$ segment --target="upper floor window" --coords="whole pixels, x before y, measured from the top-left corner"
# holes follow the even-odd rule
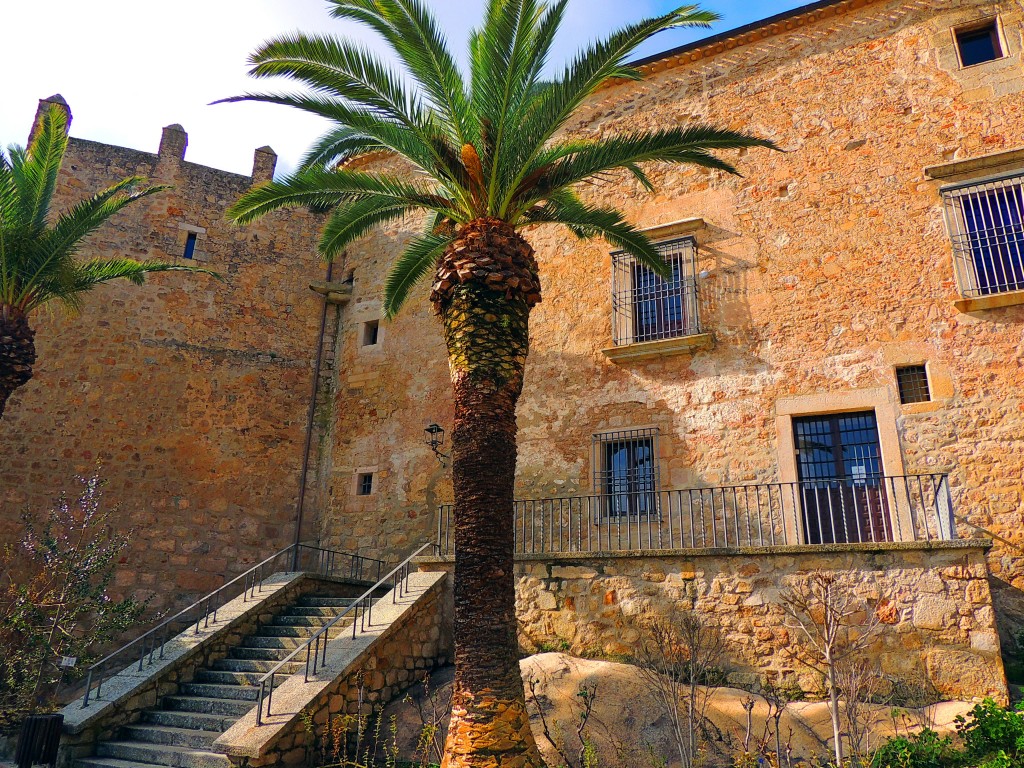
[[[955,30],[956,42],[962,68],[1002,58],[1004,55],[1000,39],[997,21],[993,18],[983,24],[971,26]]]
[[[614,252],[612,281],[613,299],[613,341],[616,346],[700,334],[697,299],[696,270],[697,245],[693,237],[687,237],[656,245],[658,252],[671,267],[671,277],[663,278],[625,252]]]
[[[1024,290],[1024,184],[1024,175],[1018,174],[946,188],[943,192],[947,220],[953,243],[956,272],[962,294],[969,298],[1013,291]]]

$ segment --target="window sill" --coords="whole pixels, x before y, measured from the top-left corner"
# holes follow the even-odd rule
[[[962,298],[953,302],[956,309],[961,312],[968,313],[1019,305],[1024,305],[1024,290],[1019,290],[973,298]]]
[[[683,354],[690,354],[701,349],[710,348],[713,344],[713,336],[708,333],[698,334],[648,342],[644,342],[608,348],[601,351],[605,356],[614,363],[626,363],[636,361],[642,361]]]

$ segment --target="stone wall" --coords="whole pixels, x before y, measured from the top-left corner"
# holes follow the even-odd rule
[[[120,506],[117,524],[134,531],[132,546],[117,577],[117,591],[150,601],[154,612],[183,606],[292,541],[306,420],[322,301],[307,285],[324,274],[315,251],[321,219],[302,211],[271,215],[255,225],[239,227],[227,222],[224,211],[253,184],[270,178],[275,160],[270,150],[257,150],[251,179],[183,161],[187,138],[177,125],[165,129],[159,155],[72,138],[59,183],[54,209],[62,210],[124,176],[139,175],[173,187],[123,210],[86,242],[82,257],[123,256],[181,263],[188,232],[197,233],[194,263],[217,271],[224,279],[181,273],[154,275],[143,287],[111,283],[86,297],[79,315],[41,312],[36,318],[38,361],[32,381],[12,396],[0,425],[0,540],[9,541],[23,509],[45,510],[63,488],[75,492],[74,474],[98,471],[107,481],[106,504]]]
[[[787,151],[726,153],[744,175],[681,169],[651,168],[658,191],[651,196],[625,177],[585,191],[591,202],[619,206],[642,228],[697,217],[706,223],[698,236],[701,322],[714,339],[712,348],[648,360],[613,362],[601,351],[611,346],[611,248],[602,241],[579,243],[564,233],[540,227],[527,233],[537,252],[545,298],[531,317],[531,351],[518,419],[520,434],[518,493],[523,498],[593,492],[592,435],[616,429],[658,427],[662,487],[675,488],[792,480],[791,417],[804,413],[871,408],[895,438],[882,448],[886,474],[949,472],[957,511],[1021,546],[1024,462],[1024,402],[1020,389],[1024,306],[964,314],[953,306],[959,296],[937,180],[925,175],[925,167],[1024,146],[1024,76],[1020,3],[1003,0],[858,0],[752,34],[757,40],[650,67],[648,80],[608,87],[583,109],[568,131],[580,139],[699,122],[742,128],[773,139]],[[358,323],[379,316],[385,271],[416,226],[411,222],[370,235],[348,253],[356,284],[338,342],[339,380],[332,462],[322,475],[331,492],[323,521],[324,537],[341,546],[408,551],[433,531],[435,501],[450,498],[449,478],[423,443],[423,428],[433,420],[451,430],[452,406],[443,342],[422,287],[396,320],[382,325],[381,343],[370,349],[359,344]],[[1019,550],[998,544],[988,556],[1005,643],[1024,625],[1024,558]],[[959,69],[951,29],[999,13],[1008,51],[1006,60]],[[893,367],[921,363],[928,365],[934,401],[901,406]],[[372,497],[357,497],[353,478],[360,468],[374,467],[378,481]]]
[[[933,701],[991,696],[1006,702],[1007,691],[988,583],[984,543],[966,541],[943,545],[840,545],[824,548],[794,547],[733,550],[682,550],[620,555],[606,553],[517,557],[517,605],[521,643],[526,652],[557,650],[588,657],[635,657],[645,620],[677,611],[692,611],[719,634],[726,648],[722,664],[729,684],[754,689],[767,680],[797,685],[810,694],[820,693],[821,677],[799,661],[793,649],[805,641],[781,607],[789,588],[816,571],[832,574],[852,588],[859,601],[877,612],[882,621],[866,651],[885,677]],[[450,566],[435,561],[421,568],[446,568]]]

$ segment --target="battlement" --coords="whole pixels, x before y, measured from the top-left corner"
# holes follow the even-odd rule
[[[105,148],[122,152],[129,152],[152,158],[154,167],[173,174],[175,166],[184,165],[188,142],[188,134],[181,124],[173,124],[163,128],[158,150],[156,154],[89,140],[75,139],[73,143],[97,149]],[[254,151],[253,169],[250,175],[237,174],[212,167],[189,164],[198,169],[240,179],[249,179],[251,185],[267,182],[273,179],[278,157],[275,151],[269,146],[262,146]],[[38,127],[43,114],[53,106],[57,106],[65,111],[68,117],[68,127],[70,127],[73,117],[71,109],[66,100],[59,94],[39,100],[29,139],[30,143]]]

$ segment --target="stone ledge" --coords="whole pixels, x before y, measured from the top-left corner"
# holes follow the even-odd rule
[[[964,175],[977,174],[986,171],[995,171],[1005,168],[1024,167],[1024,147],[1013,150],[995,153],[972,158],[934,165],[924,168],[924,176],[933,179],[946,179]]]
[[[713,336],[707,333],[693,335],[655,341],[644,342],[603,349],[602,353],[610,360],[615,363],[623,363],[635,361],[642,361],[682,354],[689,354],[698,350],[712,347],[714,342]]]
[[[693,234],[706,228],[706,221],[700,217],[693,217],[644,228],[642,230],[646,236],[652,240],[661,240]]]
[[[987,310],[1020,305],[1024,304],[1024,290],[1019,290],[979,297],[969,298],[962,298],[953,302],[955,308],[962,313],[968,313]]]
[[[558,553],[515,554],[516,562],[559,561],[581,561],[597,559],[633,559],[667,557],[683,557],[690,558],[732,556],[791,556],[797,554],[822,554],[855,552],[870,553],[929,551],[987,550],[993,546],[993,542],[986,538],[976,539],[960,539],[952,541],[859,543],[818,545],[786,545],[770,547],[738,547],[659,549],[630,551],[556,552]],[[422,569],[432,566],[444,566],[454,563],[454,555],[418,557],[413,562]]]

